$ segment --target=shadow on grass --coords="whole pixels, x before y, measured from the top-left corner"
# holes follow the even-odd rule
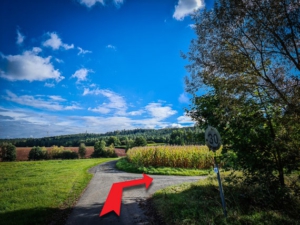
[[[152,200],[156,210],[159,211],[167,224],[193,224],[197,225],[204,224],[231,224],[235,225],[248,224],[269,224],[280,225],[287,224],[294,225],[299,224],[300,219],[299,210],[300,208],[299,203],[294,202],[290,208],[280,207],[263,207],[252,202],[254,196],[249,196],[245,195],[245,188],[231,187],[224,186],[224,190],[228,214],[227,218],[224,217],[220,196],[219,189],[216,183],[212,183],[208,180],[204,180],[200,182],[184,186],[183,185],[168,187],[155,193]]]
[[[25,209],[8,212],[2,213],[0,213],[0,225],[35,225],[46,224],[61,225],[65,224],[66,220],[66,219],[71,212],[72,208],[63,209],[51,208],[34,208],[30,209]]]
[[[135,199],[122,198],[124,202],[121,206],[120,216],[117,216],[113,211],[101,217],[99,215],[102,209],[103,204],[94,204],[88,207],[80,207],[76,206],[73,208],[62,209],[48,208],[37,208],[20,210],[4,213],[0,213],[0,225],[96,225],[102,225],[110,224],[121,225],[142,224],[146,223],[150,225],[158,224],[160,223],[155,222],[155,218],[150,218],[144,214],[145,207],[143,211],[140,206],[140,202]],[[130,203],[127,203],[126,202],[130,201]]]

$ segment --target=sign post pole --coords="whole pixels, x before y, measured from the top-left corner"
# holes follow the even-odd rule
[[[221,138],[219,132],[214,127],[208,126],[208,127],[205,132],[205,136],[206,144],[210,150],[211,150],[214,152],[220,148],[221,146]],[[225,217],[227,217],[226,204],[222,185],[220,175],[218,166],[218,162],[216,156],[214,156],[214,161],[215,167],[214,169],[217,174],[218,183],[219,185],[220,195],[222,203],[223,211]]]
[[[214,157],[215,167],[216,169],[217,167],[217,177],[220,191],[220,195],[222,203],[223,211],[225,217],[227,217],[226,204],[225,200],[224,195],[223,189],[220,176],[218,165],[216,157]]]

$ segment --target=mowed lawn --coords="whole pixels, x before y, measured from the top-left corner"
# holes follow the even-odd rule
[[[80,160],[58,160],[40,161],[18,162],[0,162],[0,224],[16,224],[20,225],[25,224],[48,224],[52,222],[52,224],[63,224],[65,218],[67,214],[78,199],[80,195],[89,182],[92,176],[87,170],[92,167],[101,163],[115,159],[82,159]]]

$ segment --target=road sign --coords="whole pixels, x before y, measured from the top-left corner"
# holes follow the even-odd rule
[[[214,151],[218,150],[221,146],[221,138],[219,133],[216,128],[212,127],[213,126],[208,126],[208,127],[205,132],[205,137],[206,145],[213,151]]]
[[[215,152],[217,150],[221,147],[221,138],[219,133],[216,128],[209,126],[208,127],[205,132],[205,138],[206,144],[209,148],[211,150]],[[224,215],[226,217],[227,217],[226,204],[225,200],[224,195],[223,189],[220,176],[220,172],[218,167],[218,163],[220,158],[215,156],[214,158],[215,168],[214,166],[214,171],[217,175],[218,183],[219,183],[220,195],[221,198]]]

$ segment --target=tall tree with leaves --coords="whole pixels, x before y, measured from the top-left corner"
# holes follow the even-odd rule
[[[193,95],[193,102],[188,114],[204,127],[208,124],[216,126],[220,131],[224,139],[224,150],[231,149],[237,152],[239,159],[240,165],[244,170],[248,182],[265,183],[267,187],[285,187],[284,173],[299,169],[300,155],[300,83],[299,79],[300,69],[300,2],[296,0],[220,0],[215,2],[214,7],[208,11],[204,10],[194,15],[197,39],[192,40],[189,53],[185,56],[191,63],[187,66],[190,76],[186,78],[186,90]],[[210,92],[203,96],[198,96],[199,90],[208,87]]]

